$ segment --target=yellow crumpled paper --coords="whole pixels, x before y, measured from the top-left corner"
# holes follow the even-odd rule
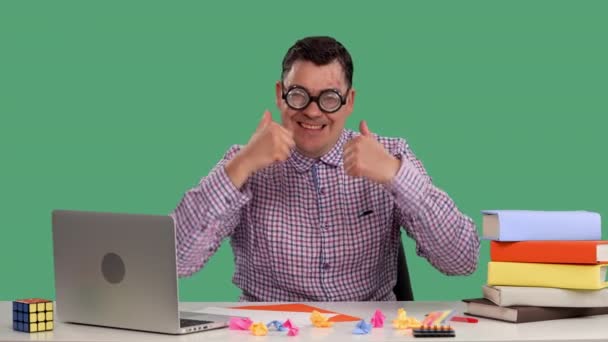
[[[314,310],[311,314],[310,319],[312,323],[315,327],[331,327],[333,324],[333,322],[328,321],[328,318],[323,316],[318,311]]]
[[[401,309],[398,309],[398,313],[397,318],[392,321],[393,322],[393,326],[397,329],[405,329],[418,328],[422,325],[421,324],[416,318],[412,317],[407,317],[406,312],[403,308],[399,308]]]
[[[249,329],[250,329],[253,335],[258,336],[262,336],[267,335],[268,331],[268,330],[267,326],[263,323],[262,322],[258,322],[251,325]]]

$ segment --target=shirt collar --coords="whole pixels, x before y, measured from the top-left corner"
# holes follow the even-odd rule
[[[343,147],[347,140],[347,132],[343,129],[341,134],[338,140],[330,150],[324,155],[319,158],[312,158],[302,155],[296,148],[288,159],[296,170],[298,173],[306,172],[319,160],[324,163],[333,167],[339,167],[342,163],[343,151]]]

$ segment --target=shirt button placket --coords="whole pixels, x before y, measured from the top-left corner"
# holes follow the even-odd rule
[[[314,177],[316,194],[317,194],[319,228],[321,232],[321,261],[320,265],[321,271],[321,281],[325,296],[326,301],[331,301],[331,295],[324,283],[324,279],[326,279],[326,274],[329,270],[331,266],[327,260],[327,253],[326,249],[327,243],[327,222],[325,222],[324,213],[325,204],[324,201],[324,196],[326,191],[321,184],[321,177],[319,175],[319,164],[315,164],[313,167],[313,173]]]

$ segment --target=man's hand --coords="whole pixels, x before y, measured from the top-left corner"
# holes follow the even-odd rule
[[[343,155],[345,171],[347,175],[354,177],[364,177],[381,184],[390,182],[394,177],[398,171],[401,164],[401,161],[390,154],[385,150],[384,146],[373,137],[365,121],[361,121],[359,126],[361,135],[352,139],[345,144]]]
[[[291,153],[291,149],[295,146],[292,133],[284,127],[273,121],[270,111],[265,111],[261,120],[256,130],[245,147],[239,151],[235,157],[226,164],[226,172],[233,183],[238,189],[242,186],[250,175],[257,171],[266,167],[278,161],[285,161]]]

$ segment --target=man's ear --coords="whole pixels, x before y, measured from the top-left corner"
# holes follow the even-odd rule
[[[276,82],[275,87],[275,102],[278,109],[281,109],[282,97],[282,83],[280,80]]]
[[[349,91],[346,105],[349,112],[349,113],[353,111],[354,107],[355,100],[355,96],[356,92],[354,88],[351,88]]]

